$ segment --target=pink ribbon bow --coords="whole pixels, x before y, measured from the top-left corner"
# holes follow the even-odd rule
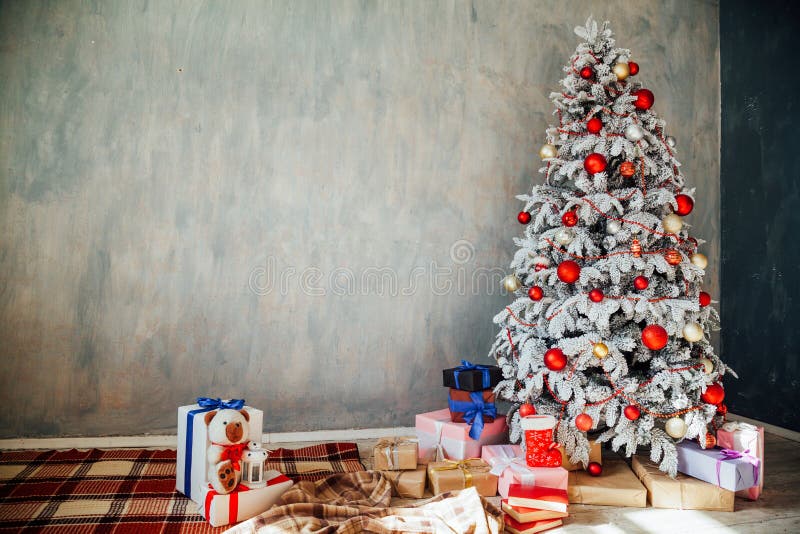
[[[754,485],[758,484],[760,461],[759,459],[751,454],[749,449],[742,452],[731,449],[722,449],[720,452],[721,458],[717,459],[716,470],[718,481],[718,487],[721,483],[720,475],[721,467],[721,462],[736,459],[743,459],[752,465],[754,476]]]

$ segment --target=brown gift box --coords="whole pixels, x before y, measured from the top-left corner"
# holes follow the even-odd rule
[[[433,462],[428,465],[428,474],[433,494],[437,495],[444,492],[459,490],[474,486],[480,495],[487,497],[495,496],[497,493],[498,477],[490,473],[491,468],[488,463],[480,459],[475,458],[458,461],[448,460],[441,462]]]
[[[449,400],[465,402],[473,402],[469,394],[472,392],[460,390],[454,388],[450,388],[449,393]],[[482,393],[483,401],[486,404],[495,403],[495,393],[490,388],[479,393]],[[453,412],[451,409],[451,422],[464,423],[464,412]],[[483,419],[484,423],[490,423],[496,419],[489,415],[483,414]]]
[[[589,463],[594,462],[602,464],[602,445],[596,441],[590,441],[589,459]],[[562,467],[569,471],[579,470],[584,468],[580,463],[574,464],[571,462],[562,444],[558,448],[562,458]]]
[[[420,464],[417,469],[400,471],[382,471],[382,473],[391,483],[393,496],[405,498],[413,498],[418,499],[423,497],[427,479],[427,470],[425,465]]]
[[[661,471],[655,464],[645,457],[634,456],[632,460],[632,466],[635,473],[646,487],[649,501],[654,508],[685,509],[721,511],[734,511],[734,501],[735,493],[717,486],[680,473],[673,479]]]
[[[568,489],[569,502],[583,504],[634,507],[645,508],[647,500],[647,491],[625,461],[617,457],[607,458],[603,468],[602,476],[594,477],[584,471],[573,471],[569,472]]]
[[[417,469],[418,454],[418,440],[414,437],[391,437],[380,439],[373,448],[373,469],[381,471],[390,470],[413,470]]]

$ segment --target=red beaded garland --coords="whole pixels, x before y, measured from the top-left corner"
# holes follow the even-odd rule
[[[650,90],[642,88],[638,90],[631,93],[631,95],[636,97],[636,101],[633,102],[635,108],[639,110],[647,110],[651,108],[654,103],[654,94]]]
[[[688,195],[684,194],[677,194],[675,198],[677,205],[677,209],[674,210],[675,214],[682,216],[686,216],[692,212],[694,204],[694,200]]]
[[[699,295],[699,303],[701,307],[705,307],[709,305],[711,302],[711,297],[709,293],[702,291],[701,291]]]
[[[589,133],[596,134],[600,132],[603,126],[602,121],[596,117],[592,117],[587,123],[587,130]]]
[[[649,280],[644,276],[637,276],[634,280],[634,287],[638,290],[642,290],[646,289],[649,285]]]
[[[606,158],[602,154],[596,153],[592,153],[585,157],[584,163],[584,167],[587,172],[592,175],[602,172],[606,169],[607,163]]]
[[[636,420],[640,417],[641,413],[640,409],[634,405],[629,405],[625,407],[624,412],[625,417],[630,420]]]
[[[556,347],[557,348],[552,348],[545,352],[544,357],[544,362],[547,368],[553,371],[559,371],[566,367],[567,359],[562,350]]]
[[[641,336],[643,344],[648,348],[652,350],[659,350],[665,347],[668,341],[668,333],[662,326],[655,324],[646,326],[643,330]]]
[[[705,392],[701,395],[701,399],[708,404],[714,404],[716,405],[722,403],[725,397],[724,389],[719,383],[715,383],[708,386]]]
[[[564,213],[561,218],[563,225],[568,227],[572,227],[576,225],[578,221],[578,215],[573,209]]]
[[[639,66],[636,62],[629,61],[628,64],[629,70],[629,74],[632,76],[638,74],[639,70]]]
[[[531,214],[528,212],[522,211],[517,215],[518,222],[524,225],[527,225],[531,220]]]
[[[585,432],[591,429],[594,423],[592,419],[588,414],[582,413],[575,417],[575,425],[577,429]]]
[[[543,299],[543,289],[538,286],[532,286],[528,291],[528,295],[531,300],[537,301]]]
[[[580,77],[586,80],[592,79],[594,76],[594,72],[592,68],[587,66],[583,67],[580,71]]]
[[[602,475],[603,468],[601,464],[597,462],[590,462],[587,467],[587,471],[591,476],[596,477]]]
[[[557,269],[557,276],[562,282],[570,284],[578,280],[581,268],[577,263],[571,260],[565,260],[560,263]]]
[[[589,299],[594,302],[598,303],[602,301],[604,297],[602,290],[595,288],[596,289],[592,289],[589,293]]]

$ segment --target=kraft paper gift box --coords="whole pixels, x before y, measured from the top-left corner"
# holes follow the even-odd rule
[[[468,391],[480,391],[488,389],[493,389],[502,379],[502,372],[499,367],[491,365],[475,365],[463,359],[459,367],[443,370],[443,386]]]
[[[764,428],[741,422],[732,421],[724,424],[717,432],[717,445],[722,448],[735,450],[741,452],[746,452],[758,458],[760,463],[759,467],[758,484],[744,490],[737,491],[736,495],[752,500],[757,500],[763,488],[764,476]]]
[[[569,472],[568,493],[570,503],[642,508],[646,506],[648,492],[624,460],[615,457],[605,459],[602,476],[594,477],[587,472],[579,470]]]
[[[423,465],[419,465],[416,469],[400,471],[382,471],[381,473],[390,481],[392,488],[392,495],[397,497],[418,499],[423,497],[427,479],[427,466]]]
[[[453,423],[450,419],[449,409],[445,409],[416,415],[416,430],[419,448],[419,462],[426,464],[432,461],[444,459],[459,460],[467,458],[480,458],[481,446],[506,443],[508,430],[505,415],[498,415],[492,423],[485,423],[479,439],[475,440],[470,437],[470,425],[463,423]]]
[[[482,447],[481,458],[491,466],[491,473],[498,476],[498,493],[505,498],[508,498],[509,485],[514,484],[537,486],[567,490],[568,482],[568,471],[561,467],[529,467],[526,463],[525,457],[519,445],[490,445]]]
[[[208,485],[201,489],[201,499],[200,514],[209,522],[212,527],[218,527],[233,524],[253,517],[269,509],[293,484],[289,478],[275,470],[264,472],[264,479],[267,483],[267,487],[247,489],[240,484],[239,489],[229,494],[219,494]]]
[[[602,464],[602,445],[598,442],[594,440],[590,440],[589,459],[589,463],[594,462]],[[563,445],[559,445],[558,449],[562,457],[562,467],[568,471],[572,471],[585,468],[580,463],[576,464],[572,463]]]
[[[226,401],[201,397],[196,404],[178,407],[178,433],[176,479],[176,489],[197,503],[202,504],[200,493],[207,484],[207,450],[210,444],[207,434],[207,427],[204,420],[205,414],[213,410],[224,409],[239,409],[244,408],[248,413],[249,441],[256,441],[261,444],[262,436],[263,411],[244,405],[244,401],[237,399]]]
[[[734,492],[680,473],[673,479],[659,469],[657,465],[644,457],[634,456],[632,460],[632,468],[646,488],[648,500],[653,507],[658,508],[696,510],[723,511],[734,512]]]
[[[757,484],[760,465],[760,461],[754,456],[727,449],[714,448],[702,449],[699,444],[692,441],[683,441],[676,444],[678,459],[678,471],[709,483],[715,484],[727,490],[736,491],[747,489]]]
[[[416,438],[412,437],[390,437],[380,439],[373,448],[373,469],[381,471],[390,470],[412,470],[417,468],[418,452],[418,443]]]
[[[478,458],[472,458],[464,460],[456,461],[433,462],[428,465],[428,476],[433,494],[437,495],[445,492],[459,490],[471,487],[475,487],[480,496],[491,497],[497,494],[498,477],[490,472],[491,468],[486,462]]]

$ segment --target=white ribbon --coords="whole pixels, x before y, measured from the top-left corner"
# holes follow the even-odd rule
[[[751,424],[739,421],[731,421],[724,424],[721,428],[728,432],[742,431],[757,432],[759,428]]]
[[[489,463],[492,467],[490,473],[496,476],[501,476],[504,471],[509,468],[514,472],[520,475],[520,484],[524,486],[531,486],[535,485],[535,475],[529,470],[523,456],[515,456],[513,447],[509,445],[494,446],[493,450],[499,450],[499,454],[489,459]]]

